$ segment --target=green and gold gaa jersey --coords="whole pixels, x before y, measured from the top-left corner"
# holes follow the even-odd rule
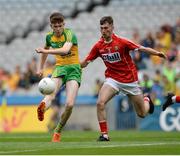
[[[46,47],[59,48],[63,47],[64,43],[67,42],[71,42],[73,44],[68,54],[62,55],[55,55],[56,59],[56,66],[59,66],[73,64],[79,64],[80,62],[79,63],[78,47],[77,38],[71,29],[65,28],[61,36],[60,37],[56,37],[53,32],[49,32],[46,36]]]

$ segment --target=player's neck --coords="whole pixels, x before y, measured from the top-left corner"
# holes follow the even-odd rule
[[[109,39],[105,39],[104,42],[105,43],[111,43],[112,42],[112,38],[107,38]]]
[[[57,33],[53,34],[56,36],[54,37],[60,37],[62,35],[60,34],[55,34]]]
[[[55,33],[54,31],[54,35],[55,37],[59,37],[63,34],[61,33]]]

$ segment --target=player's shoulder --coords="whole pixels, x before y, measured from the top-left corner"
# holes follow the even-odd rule
[[[53,36],[53,32],[51,31],[50,31],[46,33],[46,37],[50,37]]]
[[[120,42],[133,42],[131,40],[125,37],[122,36],[118,38],[122,41]]]
[[[132,45],[138,47],[142,46],[138,44],[137,44],[131,40],[125,37],[121,37],[121,41],[120,41],[122,45],[127,45],[128,46]]]
[[[100,37],[99,40],[96,41],[96,45],[100,45],[104,43],[104,41],[103,37]]]
[[[64,33],[66,34],[71,33],[69,34],[74,34],[74,31],[72,29],[68,28],[64,28]]]
[[[105,42],[100,38],[99,40],[95,42],[94,46],[99,47]]]
[[[118,34],[113,34],[112,37],[113,39],[123,42],[123,41],[127,41],[128,39],[124,37],[120,36],[116,35]]]

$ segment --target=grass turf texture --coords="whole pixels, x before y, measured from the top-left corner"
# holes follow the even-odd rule
[[[119,155],[123,154],[123,155],[127,154],[134,155],[134,154],[139,155],[143,154],[144,155],[154,154],[161,155],[165,155],[180,154],[180,132],[158,132],[145,131],[141,132],[137,131],[111,131],[110,134],[111,142],[97,142],[96,140],[98,136],[99,132],[85,131],[64,131],[62,134],[62,142],[58,143],[51,143],[51,134],[47,133],[9,133],[11,134],[0,133],[0,155],[17,155],[34,154],[39,155],[37,154],[50,155],[55,154],[59,155],[63,154],[64,155],[68,154],[69,155],[92,155],[90,154],[97,155]]]

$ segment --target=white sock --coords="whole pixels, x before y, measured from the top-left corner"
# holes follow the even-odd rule
[[[175,103],[176,101],[176,96],[173,96],[172,98],[172,102]]]
[[[104,139],[105,138],[108,138],[108,135],[107,134],[103,134]]]

